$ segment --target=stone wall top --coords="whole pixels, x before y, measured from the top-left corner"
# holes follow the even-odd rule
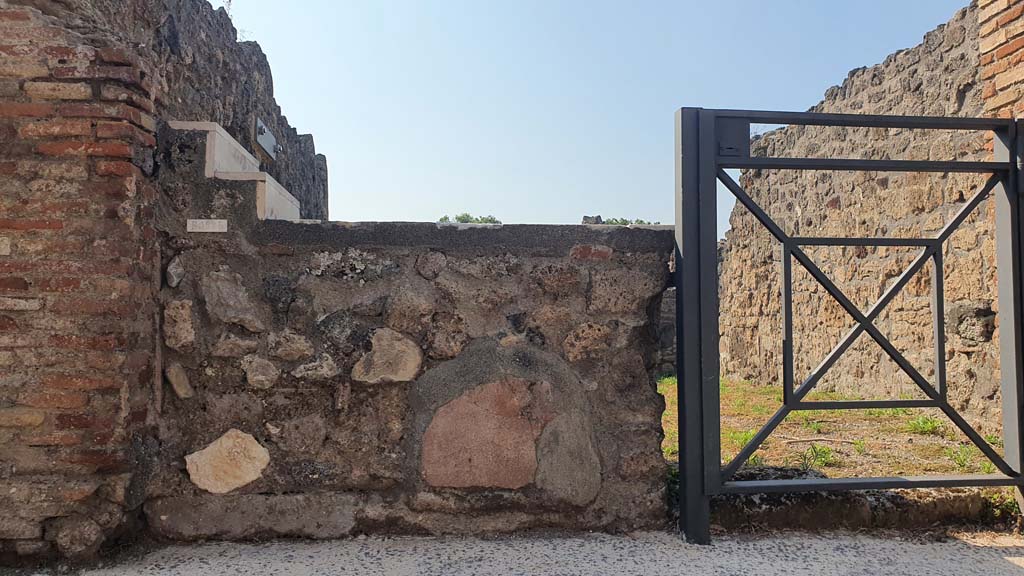
[[[669,251],[673,245],[673,232],[670,226],[633,227],[590,225],[451,225],[417,222],[327,222],[319,223],[276,221],[260,222],[254,229],[251,240],[257,243],[296,246],[310,246],[343,247],[363,245],[392,246],[412,246],[424,248],[471,251],[479,248],[524,250],[534,255],[569,256],[584,260],[597,260],[610,258],[612,251],[625,252],[646,252]]]

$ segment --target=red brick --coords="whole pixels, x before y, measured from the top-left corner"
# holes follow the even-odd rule
[[[23,89],[30,97],[34,98],[64,100],[85,100],[92,98],[92,86],[86,83],[80,82],[67,83],[65,82],[47,82],[29,81],[24,84]]]
[[[44,117],[54,115],[56,109],[53,104],[45,103],[0,103],[0,118],[8,117]]]
[[[131,411],[128,415],[127,423],[134,425],[143,424],[147,421],[148,413],[148,409],[144,406],[143,406]]]
[[[13,230],[58,230],[64,227],[63,222],[56,220],[37,220],[7,219],[0,219],[0,229]]]
[[[37,57],[41,54],[39,50],[36,46],[31,45],[17,44],[0,44],[0,55],[4,55],[18,58]]]
[[[143,131],[131,124],[124,122],[101,122],[97,124],[97,137],[102,138],[115,138],[128,140],[147,147],[156,147],[156,140],[153,135]]]
[[[92,123],[87,120],[75,120],[57,119],[55,120],[41,121],[21,125],[18,130],[19,134],[22,138],[42,138],[57,137],[90,136],[92,133]]]
[[[56,141],[37,144],[36,149],[38,153],[47,155],[58,156],[70,155],[75,156],[100,156],[132,158],[133,152],[131,145],[120,141],[106,141],[102,142],[82,141]]]
[[[119,316],[128,314],[132,309],[129,303],[119,300],[94,299],[74,297],[76,298],[59,299],[53,302],[48,308],[50,311],[57,313],[81,315],[117,315]]]
[[[15,291],[27,291],[29,288],[29,282],[23,278],[15,277],[0,277],[0,292]]]
[[[24,177],[66,181],[85,180],[89,177],[88,160],[72,161],[65,159],[56,160],[52,159],[32,159],[19,162],[17,168],[17,174]]]
[[[119,85],[113,84],[104,84],[101,89],[101,99],[126,103],[142,109],[151,114],[155,113],[155,106],[151,98],[139,94],[129,89]]]
[[[998,74],[995,79],[996,83],[998,89],[1002,90],[1007,87],[1020,82],[1024,81],[1024,67],[1018,67]]]
[[[0,315],[0,332],[8,332],[15,331],[19,329],[18,323],[14,319],[9,316]]]
[[[29,44],[35,46],[50,42],[56,43],[64,40],[67,36],[67,31],[64,27],[56,26],[20,26],[18,27],[5,27],[3,34],[3,41],[9,45],[16,44]]]
[[[56,414],[54,417],[57,426],[62,429],[87,430],[96,429],[100,430],[113,428],[115,425],[115,420],[108,416],[100,416],[90,413],[67,413],[63,414]]]
[[[129,279],[98,276],[89,278],[87,285],[89,290],[93,292],[120,297],[128,297],[141,290],[146,291],[141,294],[144,298],[149,296],[149,286],[141,286],[136,282]],[[148,353],[144,357],[148,359]]]
[[[60,490],[58,497],[63,501],[68,502],[78,502],[90,497],[96,492],[98,485],[96,484],[89,483],[83,485],[66,487]]]
[[[998,48],[995,52],[995,56],[997,59],[1001,59],[1014,53],[1024,47],[1024,37],[1020,37]],[[1024,10],[1024,4],[1020,7]]]
[[[61,116],[82,117],[113,118],[127,120],[151,132],[156,132],[156,123],[152,116],[138,109],[122,103],[113,104],[91,103],[69,103],[58,106],[57,111]]]
[[[133,109],[125,104],[87,103],[67,103],[58,106],[56,109],[58,114],[62,116],[75,117],[116,118],[130,120],[132,116]]]
[[[100,378],[68,375],[64,374],[53,374],[43,377],[41,383],[44,387],[49,389],[72,390],[91,390],[114,389],[120,388],[122,383],[111,377],[105,378]]]
[[[98,215],[102,213],[93,203],[87,200],[56,201],[37,200],[33,201],[21,201],[5,207],[4,202],[0,202],[0,209],[5,209],[12,216],[60,216],[83,215]]]
[[[81,287],[81,279],[68,277],[48,277],[33,281],[33,286],[36,291],[43,292],[65,292],[77,290]]]
[[[84,434],[83,443],[92,446],[106,446],[114,443],[115,433],[109,430],[102,431],[94,430],[87,430]]]
[[[105,79],[121,81],[127,84],[138,85],[141,83],[141,72],[137,69],[132,67],[118,66],[95,66],[79,67],[69,66],[67,67],[60,67],[52,69],[52,74],[54,78],[65,79]]]
[[[62,459],[68,463],[90,466],[94,468],[96,472],[102,471],[109,472],[121,470],[126,467],[127,462],[123,454],[119,451],[111,452],[99,450],[80,450],[67,455]]]
[[[31,427],[40,426],[44,421],[46,416],[44,412],[35,409],[25,408],[4,408],[0,410],[0,427]]]
[[[138,65],[140,61],[137,56],[123,49],[117,48],[102,48],[97,51],[97,55],[100,61],[110,63],[124,65]]]
[[[1009,66],[1009,61],[1005,60],[1000,60],[989,65],[982,67],[980,77],[983,79],[989,79],[1006,70]]]
[[[83,392],[63,391],[38,391],[24,394],[19,397],[18,404],[25,406],[36,408],[71,409],[82,408],[88,404],[89,396]]]
[[[86,274],[94,274],[118,277],[125,277],[134,272],[131,264],[123,261],[119,258],[104,258],[85,262],[59,259],[47,260],[12,260],[0,259],[0,273],[30,273],[57,269],[63,273]],[[134,246],[125,246],[123,242],[119,243],[113,243],[108,249],[99,242],[90,245],[89,254],[95,259],[97,252],[102,251],[104,256],[115,254],[134,255],[138,249]],[[68,243],[62,240],[44,244],[47,247],[75,246],[73,243]]]
[[[40,53],[55,61],[66,61],[71,60],[89,62],[95,59],[95,51],[92,47],[81,45],[73,46],[67,46],[51,45],[40,48]]]
[[[31,14],[28,10],[18,9],[2,9],[0,12],[0,21],[6,21],[10,22],[17,21],[31,21]]]
[[[1021,17],[1024,12],[1024,4],[1019,4],[1006,10],[997,18],[996,23],[999,28],[1006,25]]]
[[[570,251],[570,257],[574,259],[585,260],[608,260],[612,255],[614,251],[611,247],[600,245],[574,245]]]
[[[48,434],[28,437],[20,439],[26,446],[73,446],[82,443],[82,435],[80,432],[68,431],[56,431]]]
[[[95,172],[99,176],[132,176],[137,174],[138,170],[131,162],[120,161],[100,160],[96,162]]]
[[[136,192],[135,187],[136,181],[134,177],[119,178],[108,181],[97,181],[85,183],[81,188],[82,193],[89,197],[95,197],[100,196],[119,200],[134,197]]]

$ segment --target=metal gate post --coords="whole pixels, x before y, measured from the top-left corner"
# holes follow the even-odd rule
[[[1000,362],[1005,460],[1018,474],[1024,461],[1024,443],[1021,438],[1024,423],[1024,346],[1022,288],[1024,284],[1024,268],[1021,264],[1021,227],[1024,222],[1024,205],[1021,201],[1021,184],[1019,173],[1022,151],[1020,132],[1023,123],[1019,121],[1012,124],[1004,131],[995,131],[993,161],[1012,161],[1013,165],[1008,174],[994,190],[995,209],[997,272],[1000,325]],[[1014,492],[1019,504],[1024,505],[1021,489],[1017,487]]]
[[[702,237],[700,204],[701,168],[700,146],[701,142],[700,109],[684,108],[676,113],[676,141],[675,158],[676,180],[675,261],[677,365],[679,420],[679,528],[689,542],[706,544],[710,542],[710,507],[704,481],[705,464],[704,439],[704,399],[702,391],[701,308],[700,280],[701,242]]]

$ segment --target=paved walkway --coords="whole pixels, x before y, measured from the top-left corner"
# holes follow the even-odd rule
[[[533,575],[749,575],[856,575],[875,576],[907,574],[917,576],[1024,575],[1024,539],[1006,535],[971,535],[941,542],[839,533],[822,535],[790,534],[767,537],[718,536],[713,546],[687,545],[671,534],[650,532],[627,536],[593,535],[542,538],[538,537],[482,539],[472,538],[369,538],[322,542],[276,542],[260,544],[217,543],[163,548],[114,566],[84,571],[88,576],[311,575],[436,575],[440,576]]]

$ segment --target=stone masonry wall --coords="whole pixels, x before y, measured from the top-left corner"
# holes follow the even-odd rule
[[[984,175],[789,171],[745,171],[740,183],[789,234],[801,235],[921,237],[934,235],[985,182]],[[958,12],[950,22],[927,34],[921,45],[895,53],[876,66],[854,70],[841,86],[831,88],[813,111],[944,116],[980,116],[986,113],[979,63],[979,9],[973,5]],[[998,328],[995,283],[993,202],[987,199],[944,246],[946,356],[951,401],[986,429],[998,428]],[[721,254],[722,365],[724,376],[777,384],[781,373],[781,320],[779,310],[780,248],[744,208],[736,206]],[[990,157],[988,133],[829,128],[791,126],[765,134],[753,141],[753,155],[826,157],[981,160]],[[821,361],[854,322],[797,262],[793,267],[795,376],[798,383]],[[911,248],[810,248],[805,250],[850,298],[865,311],[909,264],[918,251]],[[818,386],[823,390],[861,398],[923,398],[913,383],[868,336],[863,334]],[[918,273],[875,324],[927,379],[935,380],[930,292],[933,273],[930,266]]]
[[[327,219],[327,164],[325,156],[316,154],[312,135],[299,135],[291,126],[274,99],[272,74],[267,60],[257,42],[238,42],[236,30],[224,9],[214,10],[207,0],[68,0],[60,2],[45,0],[8,0],[13,4],[33,6],[59,19],[61,25],[127,46],[147,61],[157,77],[151,79],[158,90],[154,94],[160,118],[164,120],[215,121],[259,159],[263,170],[269,173],[302,203],[302,218]],[[256,144],[256,119],[262,119],[274,134],[281,149],[274,160]]]
[[[157,193],[147,176],[152,172],[155,123],[150,73],[125,47],[71,31],[61,22],[33,9],[0,1],[0,563],[12,556],[57,553],[72,557],[88,556],[131,521],[145,493],[134,463],[146,447],[142,440],[153,381],[159,261],[151,209]]]
[[[156,535],[176,539],[282,536],[333,537],[356,533],[477,533],[548,527],[621,529],[658,526],[665,521],[664,466],[660,452],[662,400],[654,385],[657,312],[668,278],[671,231],[575,226],[440,227],[434,224],[330,224],[256,223],[242,184],[201,178],[202,141],[192,133],[161,134],[160,189],[183,185],[194,191],[191,206],[182,210],[166,198],[158,213],[164,248],[165,284],[162,289],[165,385],[155,398],[159,427],[145,519]],[[183,229],[185,218],[230,217],[228,234],[188,234]]]
[[[324,216],[324,169],[308,138],[292,137],[271,98],[269,72],[256,45],[237,45],[227,18],[197,0],[112,2],[0,0],[0,475],[0,563],[26,556],[92,557],[104,543],[147,529],[166,538],[330,537],[363,532],[487,532],[539,527],[623,529],[658,526],[665,520],[664,467],[660,451],[662,402],[654,383],[658,312],[673,244],[670,231],[572,226],[438,227],[433,224],[338,225],[256,221],[254,182],[203,179],[204,141],[199,133],[169,130],[168,119],[220,120],[251,150],[254,117],[270,118],[286,148],[268,170],[302,200],[305,215]],[[187,233],[188,218],[228,218],[227,234]]]

